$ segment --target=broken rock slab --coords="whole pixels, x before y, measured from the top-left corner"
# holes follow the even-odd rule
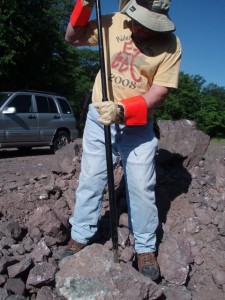
[[[210,141],[210,137],[206,134],[196,128],[196,124],[194,121],[186,120],[171,121],[163,120],[159,120],[158,124],[160,132],[159,147],[159,151],[157,159],[158,164],[165,163],[180,159],[184,160],[183,161],[183,166],[189,170],[193,167],[197,165],[204,156],[207,149]]]
[[[125,300],[136,299],[134,300],[148,299],[150,300],[157,299],[162,295],[162,291],[157,284],[142,275],[129,264],[123,263],[115,263],[113,260],[113,252],[111,251],[105,246],[98,244],[94,244],[87,247],[78,253],[63,259],[59,264],[59,270],[56,275],[56,287],[58,292],[68,300],[102,300],[104,299]]]
[[[158,262],[160,267],[161,275],[169,282],[173,284],[180,285],[184,285],[187,280],[189,272],[189,265],[193,260],[189,244],[183,242],[182,238],[178,235],[169,235],[165,240],[160,246],[159,249]]]

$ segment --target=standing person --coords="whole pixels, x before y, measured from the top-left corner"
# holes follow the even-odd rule
[[[168,15],[171,0],[130,0],[121,12],[108,15],[102,17],[102,28],[103,32],[108,101],[102,102],[101,72],[98,73],[93,87],[92,104],[90,104],[83,136],[83,152],[79,185],[76,191],[76,203],[73,216],[70,218],[72,238],[64,255],[70,255],[84,248],[88,243],[97,230],[97,224],[100,216],[103,191],[107,182],[107,172],[104,139],[104,125],[110,125],[114,164],[120,155],[121,156],[124,172],[130,229],[135,241],[135,251],[137,255],[138,268],[140,272],[155,281],[159,275],[159,269],[155,254],[156,250],[156,231],[158,224],[158,214],[155,199],[154,187],[156,182],[155,167],[155,156],[158,142],[153,130],[153,111],[158,105],[163,103],[171,89],[177,88],[181,55],[181,48],[179,40],[173,33],[175,27]],[[96,46],[98,41],[97,21],[93,20],[88,22],[95,0],[78,0],[72,13],[65,37],[66,41],[75,46]]]

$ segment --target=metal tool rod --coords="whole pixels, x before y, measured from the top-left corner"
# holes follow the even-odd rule
[[[110,213],[110,219],[111,235],[114,257],[114,262],[119,262],[118,255],[118,243],[117,220],[117,212],[115,192],[114,185],[114,172],[112,156],[112,150],[111,135],[110,126],[104,126],[105,142],[106,158],[107,164],[108,186],[109,195]],[[96,12],[98,27],[99,56],[101,72],[102,92],[102,101],[108,101],[107,92],[106,78],[105,63],[103,43],[103,39],[101,19],[101,11],[100,0],[96,0]]]

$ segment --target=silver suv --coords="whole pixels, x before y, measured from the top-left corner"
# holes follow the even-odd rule
[[[78,136],[78,131],[76,125],[76,120],[72,109],[66,98],[56,94],[38,91],[33,91],[25,90],[27,91],[7,92],[0,92],[0,148],[10,148],[15,147],[21,150],[29,150],[33,147],[51,146],[50,148],[53,153],[69,142],[75,140]]]

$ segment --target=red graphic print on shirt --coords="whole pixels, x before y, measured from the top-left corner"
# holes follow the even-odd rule
[[[141,76],[138,77],[138,79],[135,75],[134,68],[134,63],[136,58],[140,53],[140,52],[134,45],[131,39],[129,42],[125,42],[124,44],[123,51],[119,52],[116,56],[114,60],[112,61],[111,68],[116,70],[122,73],[128,71],[129,69],[132,79],[136,82],[140,82],[141,80]]]

